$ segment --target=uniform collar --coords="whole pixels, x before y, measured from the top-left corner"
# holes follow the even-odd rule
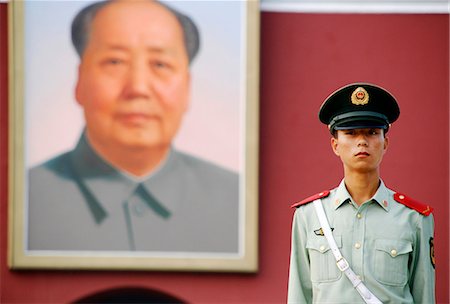
[[[85,133],[83,133],[76,147],[71,154],[71,165],[75,180],[86,201],[93,216],[96,222],[100,223],[107,217],[110,210],[121,206],[136,192],[145,199],[143,200],[150,206],[155,200],[161,211],[160,216],[169,215],[175,210],[183,195],[182,192],[171,191],[170,189],[175,189],[182,183],[173,172],[177,170],[178,154],[173,148],[164,163],[160,165],[157,171],[150,175],[145,179],[135,179],[121,172],[106,161],[99,155],[95,152],[89,143]],[[171,185],[169,190],[167,185]],[[170,177],[170,183],[167,182]]]
[[[386,187],[383,181],[380,178],[380,184],[375,194],[371,199],[379,205],[386,211],[390,211],[389,195],[389,191]],[[346,187],[344,178],[336,189],[335,199],[334,204],[336,209],[343,205],[344,203],[349,202],[354,203],[353,200]]]
[[[340,183],[336,190],[336,193],[334,202],[335,209],[339,208],[341,206],[345,203],[352,201],[351,195],[348,192],[347,187],[346,189],[344,178]]]

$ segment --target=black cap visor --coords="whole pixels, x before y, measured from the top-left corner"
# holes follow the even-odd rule
[[[368,111],[359,111],[357,112],[347,113],[339,115],[333,118],[330,124],[330,131],[339,130],[361,129],[364,128],[376,128],[388,130],[389,124],[388,120],[386,116],[380,113]]]

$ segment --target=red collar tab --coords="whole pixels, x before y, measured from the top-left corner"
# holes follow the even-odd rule
[[[299,202],[295,203],[292,206],[291,204],[291,208],[296,208],[314,201],[315,200],[327,197],[330,193],[331,192],[327,190],[311,196]]]
[[[429,216],[432,213],[433,209],[431,206],[421,203],[410,198],[403,194],[397,192],[397,193],[394,194],[394,199],[398,202],[416,211],[425,216]]]

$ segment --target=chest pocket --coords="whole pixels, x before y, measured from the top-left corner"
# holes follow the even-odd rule
[[[339,279],[342,274],[336,265],[336,261],[330,248],[325,236],[312,236],[307,242],[306,246],[308,250],[310,259],[311,282],[326,282],[335,281]],[[338,248],[342,248],[342,241],[341,236],[334,236]]]
[[[392,240],[380,239],[375,242],[374,264],[375,268],[374,270],[375,278],[382,284],[394,286],[403,286],[407,283],[408,273],[408,263],[410,254],[412,251],[412,243],[404,240]]]

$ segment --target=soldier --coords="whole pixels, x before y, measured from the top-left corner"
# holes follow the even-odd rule
[[[434,224],[431,207],[387,188],[380,177],[380,164],[390,142],[386,136],[391,124],[398,118],[400,111],[394,96],[383,88],[368,83],[354,83],[339,89],[330,95],[320,107],[319,119],[328,126],[332,135],[331,142],[332,151],[343,161],[344,178],[337,188],[314,195],[293,205],[296,209],[293,221],[288,297],[288,303],[435,303],[435,273],[433,240]]]

